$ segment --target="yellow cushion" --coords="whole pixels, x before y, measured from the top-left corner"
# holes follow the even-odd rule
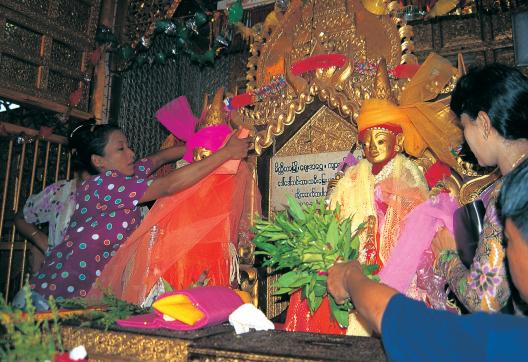
[[[170,295],[154,302],[152,306],[158,311],[171,318],[192,326],[202,319],[204,317],[204,313],[194,306],[191,301],[186,295],[180,294]],[[233,290],[241,299],[243,303],[251,303],[251,299],[249,293],[238,290]]]
[[[161,313],[181,322],[192,326],[204,317],[204,314],[192,304],[191,300],[187,296],[180,294],[175,294],[155,301],[152,306]]]

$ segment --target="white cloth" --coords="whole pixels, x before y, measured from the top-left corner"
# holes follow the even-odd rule
[[[237,308],[235,311],[230,314],[229,319],[229,323],[235,328],[235,332],[238,334],[249,332],[250,329],[254,329],[258,331],[262,330],[266,330],[275,329],[273,323],[265,316],[263,312],[258,309],[252,304],[246,303]]]

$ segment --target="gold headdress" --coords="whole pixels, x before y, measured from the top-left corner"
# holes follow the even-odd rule
[[[456,117],[449,109],[449,97],[432,102],[453,78],[459,73],[446,59],[434,53],[431,53],[402,92],[400,99],[400,106],[391,105],[391,99],[394,99],[390,90],[390,85],[385,62],[381,60],[376,74],[374,99],[364,101],[358,120],[359,131],[383,123],[389,123],[400,125],[404,131],[405,138],[404,145],[405,150],[410,156],[419,157],[429,147],[439,160],[453,167],[457,166],[456,159],[451,150],[462,142],[462,130],[455,124]]]
[[[374,87],[374,91],[373,98],[380,99],[385,99],[395,103],[394,97],[392,93],[391,87],[388,74],[386,61],[385,58],[381,58],[378,64],[378,67],[375,76],[374,83],[375,81]]]
[[[205,112],[205,116],[201,122],[200,121],[197,127],[197,130],[212,126],[218,125],[226,123],[226,119],[224,109],[223,97],[224,93],[224,87],[220,87],[216,91],[212,102],[208,110],[207,108],[208,104],[207,95],[205,97],[204,102],[204,106],[202,116]]]

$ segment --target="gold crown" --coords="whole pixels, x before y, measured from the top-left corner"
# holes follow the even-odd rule
[[[388,74],[386,60],[382,57],[378,63],[378,67],[375,75],[374,84],[374,89],[373,98],[378,99],[385,99],[395,103],[395,100],[392,91]]]
[[[225,124],[225,114],[223,100],[224,90],[224,86],[217,89],[212,102],[208,110],[207,107],[207,95],[205,95],[203,112],[206,112],[206,116],[204,117],[203,121],[198,124],[198,129],[202,129],[208,127],[216,125]]]

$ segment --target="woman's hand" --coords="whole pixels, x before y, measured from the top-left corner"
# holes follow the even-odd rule
[[[336,303],[341,304],[345,302],[350,296],[347,287],[348,283],[352,282],[359,279],[364,278],[360,264],[356,260],[344,263],[337,263],[332,267],[328,271],[327,287],[329,293],[333,296]]]
[[[441,228],[436,234],[432,241],[432,250],[436,257],[438,257],[440,253],[444,250],[457,250],[456,243],[452,235],[446,228]]]
[[[249,138],[244,138],[242,139],[238,138],[240,131],[234,131],[231,135],[226,144],[223,148],[224,151],[228,153],[230,159],[238,160],[246,157],[248,152],[251,141]]]

